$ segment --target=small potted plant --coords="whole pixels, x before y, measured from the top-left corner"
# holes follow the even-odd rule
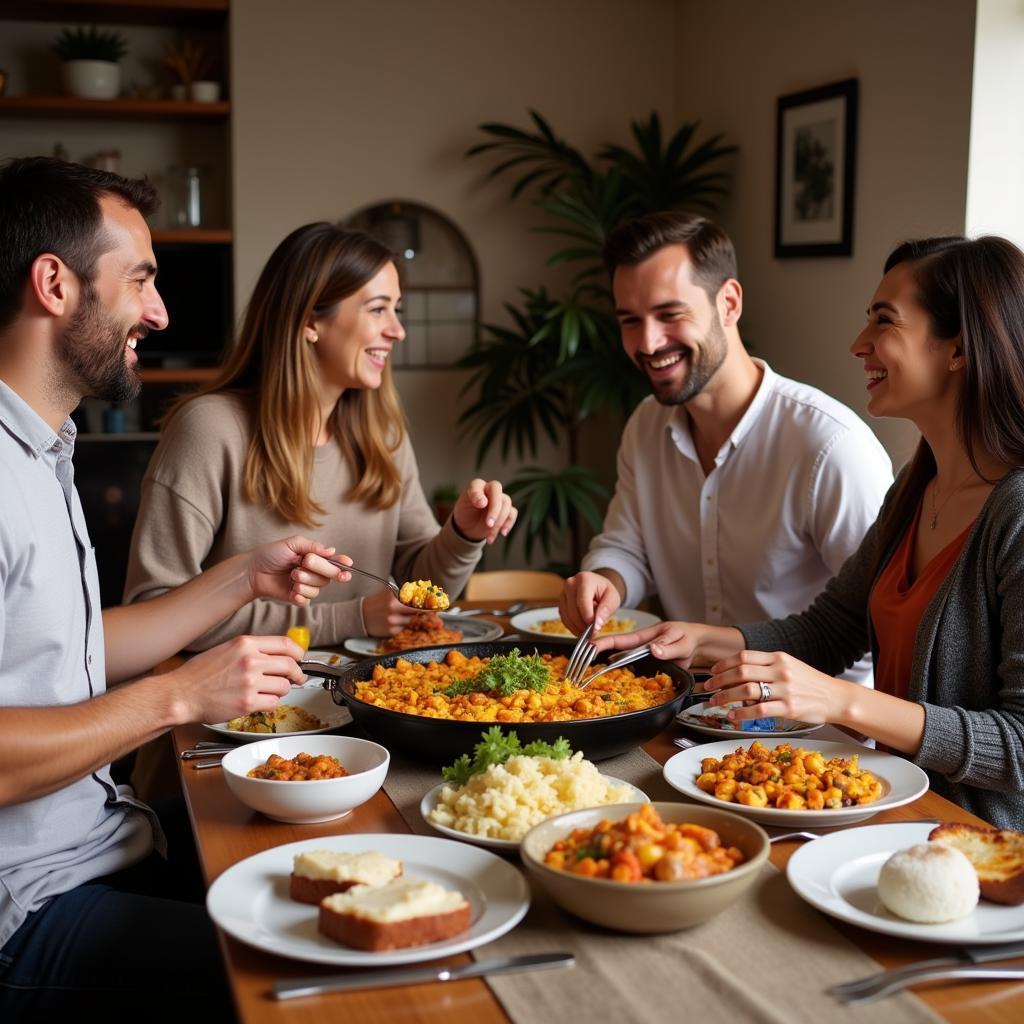
[[[121,78],[120,59],[126,54],[127,46],[123,36],[116,32],[101,32],[95,27],[65,28],[55,40],[53,46],[62,61],[63,86],[68,94],[77,97],[95,99],[113,99],[119,95]]]
[[[212,102],[220,98],[220,83],[208,79],[214,61],[206,53],[202,46],[187,38],[183,38],[177,43],[170,46],[163,59],[163,64],[177,80],[171,87],[170,92],[171,98],[177,100],[191,99],[195,101]]]

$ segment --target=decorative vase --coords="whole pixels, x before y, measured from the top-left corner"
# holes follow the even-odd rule
[[[190,85],[190,96],[193,101],[202,102],[215,102],[219,100],[221,87],[219,82],[207,80],[193,81]]]
[[[118,63],[99,60],[70,60],[62,62],[62,74],[64,90],[71,96],[92,99],[113,99],[118,97],[120,90],[121,68]]]
[[[176,101],[184,101],[188,99],[188,85],[181,83],[171,85],[169,91],[170,99]]]

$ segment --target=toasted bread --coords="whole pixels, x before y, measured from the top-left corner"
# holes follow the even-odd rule
[[[984,828],[964,823],[943,823],[930,832],[929,840],[959,849],[972,862],[979,879],[981,897],[991,902],[1015,905],[1024,903],[1024,832]]]

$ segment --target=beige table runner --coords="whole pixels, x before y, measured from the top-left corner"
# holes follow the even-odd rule
[[[573,952],[578,965],[569,971],[526,973],[487,981],[515,1024],[579,1021],[592,1024],[694,1020],[704,1024],[824,1024],[835,1021],[905,1024],[935,1024],[942,1019],[909,992],[860,1007],[843,1007],[824,992],[830,985],[873,973],[879,965],[842,936],[825,917],[801,900],[774,866],[766,865],[756,885],[736,904],[700,928],[659,936],[627,936],[594,926],[565,913],[530,878],[532,906],[524,921],[507,935],[474,952],[479,958],[563,950]],[[414,832],[436,835],[422,820],[418,808],[424,792],[441,781],[439,773],[394,757],[384,788]],[[661,766],[642,749],[599,763],[602,772],[632,783],[656,800],[686,801],[662,777]]]

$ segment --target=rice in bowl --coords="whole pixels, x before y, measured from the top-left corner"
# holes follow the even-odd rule
[[[631,787],[616,785],[602,776],[593,763],[584,759],[581,750],[568,758],[517,755],[472,776],[466,784],[460,787],[444,786],[429,819],[438,824],[474,836],[518,842],[533,826],[550,817],[582,808],[626,802],[635,799],[635,790]]]

